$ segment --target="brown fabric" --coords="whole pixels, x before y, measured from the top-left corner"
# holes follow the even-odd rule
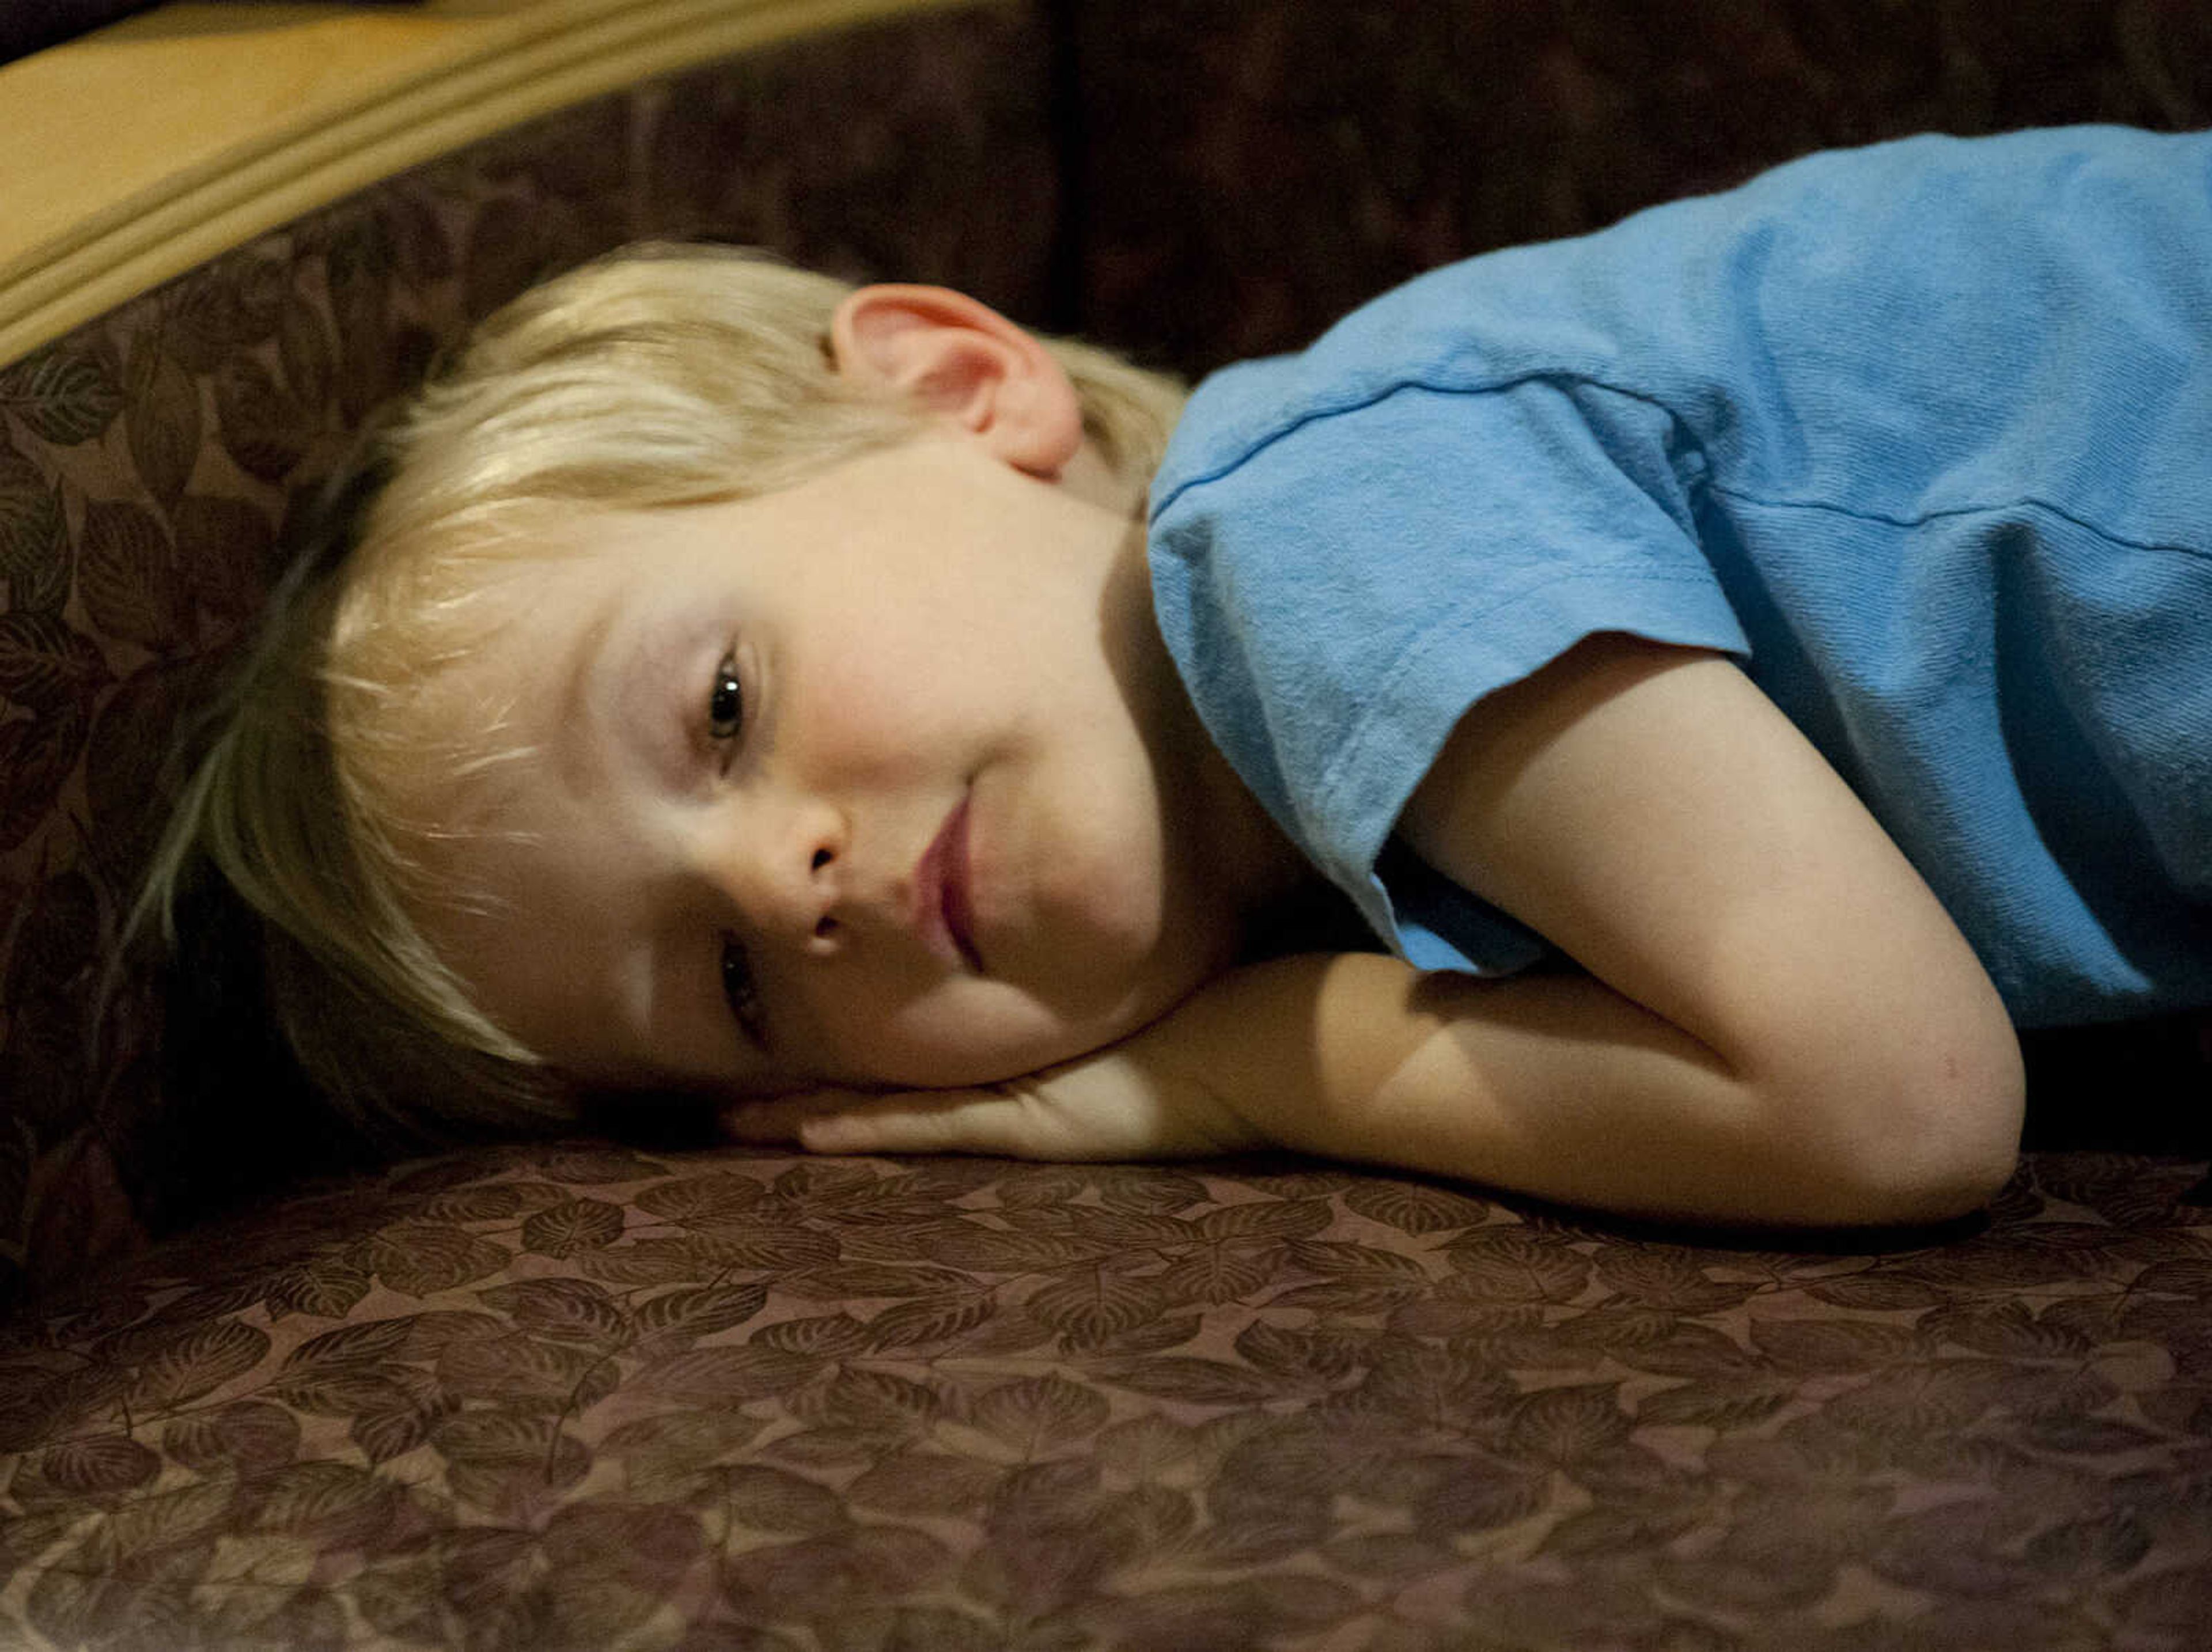
[[[268,586],[281,524],[372,404],[411,380],[476,317],[539,275],[632,236],[706,234],[765,243],[835,270],[953,281],[1025,319],[1081,329],[1184,369],[1301,342],[1346,307],[1409,272],[1465,252],[1589,228],[1645,203],[1730,181],[1802,149],[1938,126],[1961,131],[2089,118],[2186,126],[2212,119],[2212,9],[2194,0],[2035,0],[1841,11],[1818,0],[1705,1],[1656,15],[1634,0],[1255,5],[1239,0],[1170,0],[1141,8],[1073,5],[939,15],[791,46],[578,109],[403,179],[250,245],[0,374],[0,1304],[24,1281],[121,1252],[191,1210],[162,1171],[179,1159],[157,1008],[137,973],[102,1019],[97,988],[160,817],[167,755],[250,626]],[[246,1075],[221,1101],[270,1135],[292,1102],[244,1050],[190,1051],[200,1078]]]
[[[474,321],[537,277],[645,234],[766,243],[838,273],[958,281],[1018,315],[1042,309],[1054,197],[1042,33],[1020,9],[947,14],[783,48],[587,105],[399,179],[254,242],[0,373],[0,1306],[21,1285],[131,1248],[190,1200],[168,1173],[208,1131],[252,1153],[254,1072],[243,1048],[206,1052],[217,1113],[179,1141],[160,1079],[161,1013],[148,975],[134,971],[102,1018],[99,987],[179,771],[174,756],[266,598],[283,521],[319,483],[368,409],[410,384]]]
[[[2212,1212],[2183,1203],[2204,1165],[2077,1154],[2035,1159],[1979,1232],[1883,1253],[1684,1244],[1507,1206],[1411,1179],[1266,1164],[1085,1168],[646,1153],[581,1144],[437,1160],[185,1238],[15,1334],[0,1360],[0,1450],[14,1454],[0,1542],[0,1642],[12,1646],[562,1649],[1006,1648],[1730,1649],[2185,1652],[2212,1624]]]
[[[1070,1169],[554,1144],[454,1155],[311,1186],[106,1268],[0,1327],[0,1646],[720,1652],[1294,1648],[1320,1652],[2190,1652],[2212,1641],[2212,1219],[2203,1154],[2172,1151],[2177,1121],[2203,1131],[2205,1070],[2184,1029],[2050,1048],[2069,1126],[2160,1114],[2165,1155],[2036,1152],[1984,1224],[1887,1247],[1733,1244],[1610,1227],[1408,1178],[1291,1163]],[[368,408],[531,277],[642,233],[759,240],[844,272],[953,281],[1025,319],[1086,330],[1187,368],[1295,343],[1396,277],[1463,252],[1581,228],[1823,143],[2099,117],[2174,126],[2212,122],[2212,12],[2197,0],[2051,0],[1838,7],[1821,0],[1158,2],[953,13],[795,46],[589,106],[380,187],[228,255],[0,375],[0,1281],[80,1271],[178,1217],[312,1112],[259,1067],[253,1017],[166,1029],[143,972],[96,1017],[94,993],[159,816],[162,762],[263,602],[285,517]]]
[[[1073,173],[1085,325],[1185,371],[1302,345],[1354,305],[1425,268],[1499,246],[1583,233],[1653,203],[1740,183],[1759,169],[1808,151],[1936,130],[1967,134],[2094,120],[2178,129],[2212,125],[2212,8],[2200,0],[1939,0],[1880,5],[1824,0],[1358,0],[1350,3],[1252,3],[1250,0],[1150,0],[1145,5],[1075,5],[1085,143]]]

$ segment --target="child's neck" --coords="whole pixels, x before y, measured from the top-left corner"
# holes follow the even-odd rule
[[[1217,890],[1225,890],[1248,925],[1284,902],[1299,898],[1321,881],[1308,860],[1266,811],[1204,728],[1160,636],[1152,606],[1145,523],[1133,518],[1103,592],[1103,624],[1125,641],[1117,671],[1158,768],[1165,830],[1190,848],[1192,861]]]

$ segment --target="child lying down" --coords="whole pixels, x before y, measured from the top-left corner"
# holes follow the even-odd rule
[[[713,1096],[732,1136],[831,1151],[967,1151],[1067,1159],[1214,1153],[1266,1144],[1443,1174],[1632,1214],[1777,1224],[1911,1222],[1973,1209],[2008,1175],[2023,1104],[2015,1029],[2212,1005],[2212,139],[2100,128],[1824,155],[1577,240],[1509,251],[1434,272],[1360,310],[1303,355],[1231,368],[1194,394],[932,287],[845,285],[726,250],[645,246],[553,280],[497,315],[382,445],[341,556],[289,605],[167,844],[155,899],[207,857],[263,916],[278,1011],[306,1066],[353,1110],[542,1123],[610,1089]],[[1279,953],[1273,915],[1332,889],[1384,950]]]

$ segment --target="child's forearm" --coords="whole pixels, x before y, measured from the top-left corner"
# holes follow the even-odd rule
[[[1382,955],[1285,957],[1213,980],[1167,1017],[1120,1043],[1035,1075],[978,1089],[868,1094],[828,1091],[738,1106],[726,1116],[732,1136],[833,1152],[971,1151],[1069,1161],[1206,1154],[1273,1144],[1333,1157],[1425,1170],[1627,1215],[1754,1225],[1834,1225],[1927,1222],[1966,1213],[1988,1200],[2009,1172],[2016,1133],[2003,1110],[1976,1104],[1973,1053],[1901,1064],[1838,1059],[1760,1072],[1731,1063],[1701,1041],[1587,975],[1541,975],[1499,981],[1419,971]],[[1867,1075],[1931,1070],[1944,1080],[1887,1083]]]
[[[1750,1224],[1820,1224],[1926,1221],[1960,1214],[1986,1201],[2010,1165],[2007,1143],[1978,1139],[1933,1096],[1829,1098],[1767,1090],[1688,1035],[1587,975],[1550,975],[1501,981],[1419,973],[1384,957],[1291,957],[1245,969],[1212,984],[1152,1034],[1170,1066],[1193,1074],[1262,1137],[1307,1151],[1437,1172],[1627,1214]]]

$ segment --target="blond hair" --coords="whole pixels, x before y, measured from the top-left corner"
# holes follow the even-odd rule
[[[428,690],[477,651],[512,608],[495,599],[507,578],[573,538],[547,531],[581,510],[646,511],[758,496],[921,433],[921,407],[838,373],[829,348],[831,318],[850,286],[740,249],[647,244],[590,264],[528,292],[481,325],[453,369],[426,386],[340,487],[331,547],[278,610],[163,841],[142,904],[174,942],[174,903],[196,864],[210,863],[261,919],[270,1005],[306,1071],[356,1122],[396,1142],[572,1121],[578,1098],[562,1077],[486,1016],[425,936],[421,915],[466,907],[481,897],[448,875],[441,841],[451,833],[425,774],[483,783],[518,756],[495,705],[465,717],[433,714]],[[1182,404],[1180,386],[1092,346],[1045,340],[1079,392],[1087,434],[1108,465],[1141,496]]]

